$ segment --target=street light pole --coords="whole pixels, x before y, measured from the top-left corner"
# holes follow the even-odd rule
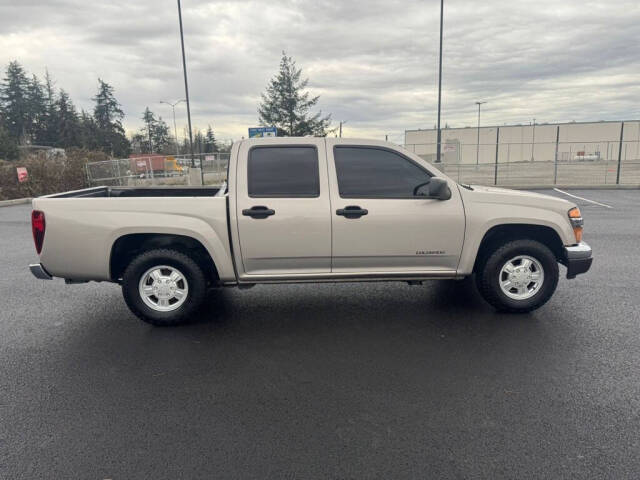
[[[148,117],[147,120],[148,135],[149,143],[149,153],[150,155],[153,154],[152,136],[151,131],[151,125],[150,120]]]
[[[441,0],[440,5],[440,23],[439,46],[439,63],[438,86],[438,96],[437,119],[437,149],[436,162],[440,162],[441,148],[441,130],[440,126],[441,120],[441,92],[442,80],[442,55],[443,33],[443,16],[444,0]]]
[[[484,101],[481,101],[483,102],[476,101],[478,102],[474,102],[478,105],[478,114],[477,135],[477,142],[476,163],[477,167],[479,164],[479,145],[480,125],[480,117],[481,105],[488,102]]]
[[[180,99],[174,103],[172,103],[164,101],[161,101],[158,103],[170,105],[172,107],[173,115],[174,130],[174,134],[176,145],[176,156],[179,156],[179,147],[178,143],[177,130],[175,112],[175,106],[181,102],[185,101],[184,99]]]
[[[534,155],[535,137],[535,130],[536,120],[534,117],[533,122],[532,143],[531,160],[533,163],[534,159]]]
[[[348,122],[346,121],[340,121],[339,126],[339,137],[342,138],[342,128],[343,124],[345,124]]]
[[[188,120],[189,138],[189,143],[191,159],[191,166],[195,168],[195,161],[193,149],[193,142],[191,121],[190,112],[190,107],[187,74],[185,54],[183,31],[182,17],[181,12],[181,1],[177,0],[179,19],[180,34],[182,55],[183,70],[184,76],[185,92],[187,111]]]

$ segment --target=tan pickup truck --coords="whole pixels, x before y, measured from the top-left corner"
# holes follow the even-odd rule
[[[178,324],[190,320],[211,288],[229,286],[247,287],[260,283],[369,281],[404,281],[415,285],[426,279],[458,279],[475,274],[479,291],[488,302],[501,311],[528,312],[547,302],[556,288],[559,276],[558,262],[566,266],[568,279],[587,271],[592,263],[591,248],[582,241],[583,220],[577,206],[567,201],[535,193],[458,184],[419,157],[395,145],[379,141],[329,138],[260,138],[234,143],[229,162],[228,187],[145,188],[99,187],[33,199],[32,226],[39,263],[29,266],[37,278],[61,277],[71,283],[95,280],[121,283],[126,304],[139,318],[156,325]]]

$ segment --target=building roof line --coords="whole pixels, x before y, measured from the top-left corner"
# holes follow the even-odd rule
[[[629,120],[613,120],[591,121],[554,122],[547,122],[535,123],[536,126],[551,126],[568,125],[601,124],[620,123],[624,122],[627,123],[640,122],[638,119],[633,119]],[[517,124],[495,125],[484,125],[479,128],[481,129],[516,127],[533,127],[532,123],[528,124]],[[477,130],[478,126],[468,126],[464,127],[450,127],[442,128],[442,130],[465,130],[472,129]],[[405,134],[409,132],[437,131],[435,128],[420,128],[416,129],[405,129]]]

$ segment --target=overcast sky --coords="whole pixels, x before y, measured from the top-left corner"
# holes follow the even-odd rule
[[[247,127],[258,125],[256,109],[262,91],[277,70],[282,50],[293,57],[309,79],[310,91],[321,96],[318,107],[335,121],[346,120],[344,135],[380,138],[389,133],[391,141],[402,142],[404,129],[432,128],[436,120],[439,0],[395,1],[391,0],[343,1],[303,0],[225,1],[183,0],[183,15],[193,123],[202,129],[211,123],[219,138],[236,139],[247,135]],[[476,125],[476,100],[488,101],[483,107],[482,124],[542,122],[629,119],[640,118],[640,5],[638,1],[445,0],[443,88],[443,121],[452,126]],[[138,128],[145,105],[170,122],[171,109],[157,102],[184,97],[176,1],[172,0],[99,1],[83,0],[0,0],[0,62],[3,68],[14,58],[40,77],[47,67],[59,86],[67,90],[78,107],[90,108],[99,76],[113,85],[126,114],[125,127],[130,131]],[[177,106],[178,128],[186,124],[186,110],[183,105]]]

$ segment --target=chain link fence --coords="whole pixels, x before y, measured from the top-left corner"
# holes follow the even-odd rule
[[[406,149],[417,154],[454,179],[462,183],[505,186],[559,185],[640,185],[640,141],[602,141],[580,142],[494,143],[465,143],[453,142],[443,143],[439,163],[436,158],[436,143],[403,145]],[[189,185],[189,171],[193,166],[202,168],[201,178],[204,185],[220,185],[226,180],[229,158],[229,152],[208,154],[195,154],[192,162],[191,155],[173,156],[153,155],[86,163],[87,179],[91,185],[135,186],[156,185]]]
[[[219,185],[226,181],[229,157],[230,153],[209,153],[207,154],[194,154],[193,161],[190,155],[173,156],[169,155],[141,155],[130,158],[118,159],[87,163],[85,168],[88,182],[92,185],[130,186],[175,185],[189,185],[189,170],[194,167],[202,168],[201,177],[202,183],[206,185]]]
[[[640,185],[640,140],[619,142],[609,141],[576,142],[496,143],[468,143],[450,142],[441,144],[440,161],[436,161],[437,143],[403,145],[406,149],[417,154],[454,179],[462,183],[472,183],[486,185],[517,186],[546,185]]]

